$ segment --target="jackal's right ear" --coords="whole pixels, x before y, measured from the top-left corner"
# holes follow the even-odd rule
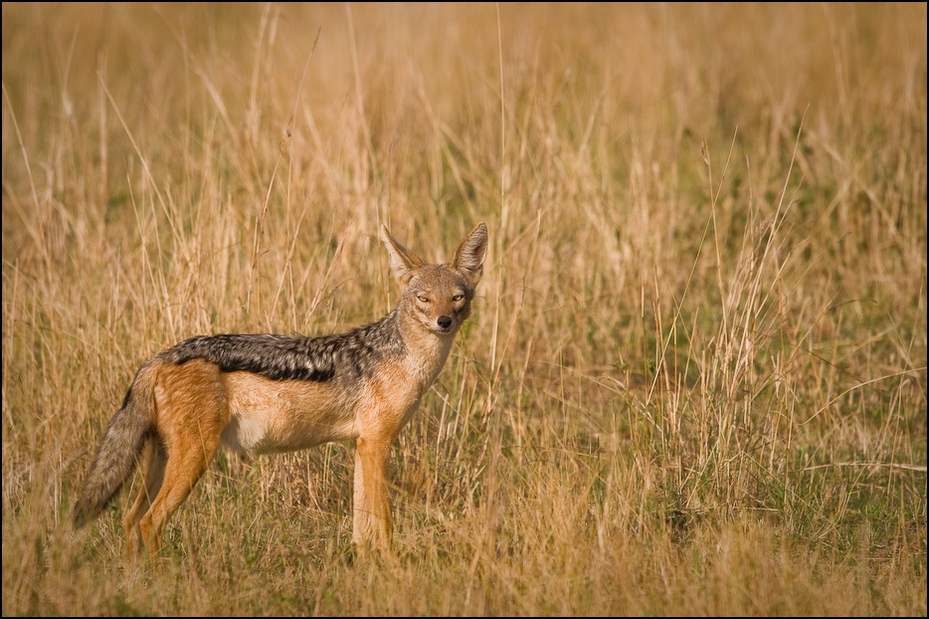
[[[471,286],[476,286],[483,274],[483,264],[488,242],[488,231],[484,222],[477,224],[459,246],[456,251],[452,265],[464,274]]]
[[[409,282],[412,276],[412,272],[423,265],[423,261],[408,250],[401,244],[393,238],[386,227],[382,225],[381,230],[381,239],[388,251],[390,257],[391,269],[395,277],[401,286],[406,286]]]

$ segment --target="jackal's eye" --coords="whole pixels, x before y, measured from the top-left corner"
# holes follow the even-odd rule
[[[426,295],[417,295],[417,299],[421,302],[425,303],[429,301],[428,297],[424,296]]]
[[[452,297],[452,301],[457,302],[463,299],[464,298],[464,294],[458,293],[460,294],[456,294]]]

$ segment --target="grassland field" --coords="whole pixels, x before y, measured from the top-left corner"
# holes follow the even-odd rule
[[[2,3],[2,615],[708,615],[927,616],[927,16],[925,3],[670,4]],[[327,334],[368,323],[393,308],[398,292],[377,234],[381,223],[424,259],[444,261],[475,222],[487,221],[491,242],[474,312],[419,412],[392,447],[391,480],[395,533],[392,553],[362,561],[351,552],[352,444],[340,444],[249,462],[221,454],[170,523],[161,555],[136,567],[126,563],[120,522],[128,492],[85,529],[73,530],[70,511],[99,439],[142,361],[193,334],[241,332]]]

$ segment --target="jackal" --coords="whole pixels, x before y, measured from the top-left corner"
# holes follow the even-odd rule
[[[382,225],[381,238],[389,253],[391,269],[402,291],[396,308],[377,322],[339,335],[307,337],[266,334],[231,334],[193,337],[150,358],[141,365],[119,409],[111,419],[74,508],[74,523],[77,528],[101,513],[133,471],[137,462],[147,459],[143,487],[122,522],[130,558],[159,551],[168,518],[180,507],[221,446],[247,456],[301,450],[332,441],[355,440],[352,543],[357,547],[370,545],[386,549],[393,528],[386,473],[390,444],[418,407],[446,360],[456,332],[467,317],[482,273],[488,238],[486,225],[480,222],[461,242],[450,264],[427,264],[396,241]]]

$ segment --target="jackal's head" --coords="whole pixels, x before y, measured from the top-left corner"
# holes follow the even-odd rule
[[[404,315],[414,318],[428,330],[441,335],[454,334],[469,314],[476,287],[481,278],[488,239],[487,226],[480,222],[461,242],[450,264],[426,264],[392,237],[387,228],[382,226],[382,239],[390,255],[391,269],[401,288],[401,296],[398,309]]]

